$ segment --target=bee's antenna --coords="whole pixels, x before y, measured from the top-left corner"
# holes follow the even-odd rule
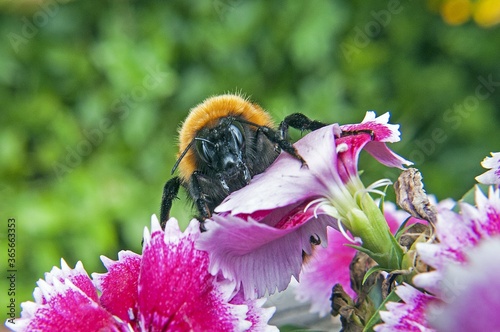
[[[216,145],[214,143],[208,140],[203,138],[195,137],[194,140],[201,141],[211,144],[212,146]],[[190,146],[192,144],[191,142]]]
[[[171,171],[171,175],[173,175],[179,164],[183,158],[187,153],[194,143],[196,141],[201,141],[214,145],[214,143],[208,140],[203,138],[195,137],[185,149],[176,161]]]
[[[178,166],[180,162],[187,153],[192,146],[195,140],[192,140],[189,144],[181,154],[177,160],[176,161],[171,171],[171,176],[174,173]]]

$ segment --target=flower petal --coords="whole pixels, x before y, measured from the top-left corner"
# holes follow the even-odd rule
[[[55,280],[59,280],[60,282],[64,282],[64,280],[70,280],[72,284],[81,290],[91,299],[95,302],[98,302],[98,295],[96,290],[92,282],[80,261],[76,264],[74,269],[71,269],[67,264],[64,259],[61,259],[61,269],[54,266],[50,272],[45,274],[45,281],[52,286]]]
[[[479,183],[500,185],[500,153],[498,152],[496,153],[491,153],[491,157],[486,157],[480,164],[485,168],[490,170],[480,175],[475,178]]]
[[[268,325],[268,322],[271,318],[276,310],[276,307],[270,307],[264,308],[263,306],[267,299],[263,298],[256,300],[245,300],[243,295],[240,291],[231,299],[230,303],[235,304],[242,304],[247,305],[249,309],[246,315],[246,319],[253,325],[246,332],[259,332],[263,331],[268,332],[279,332],[278,328],[275,326]]]
[[[41,295],[45,300],[45,304],[36,304],[32,302],[26,302],[22,304],[23,311],[20,319],[17,319],[14,324],[6,323],[7,326],[14,331],[58,331],[62,330],[67,331],[125,331],[128,329],[126,325],[108,312],[91,299],[68,279],[62,282],[55,278],[50,284],[40,279],[37,284],[40,291]]]
[[[475,194],[476,208],[466,216],[471,218],[476,226],[477,230],[482,237],[488,237],[500,234],[500,189],[491,187],[489,189],[488,197],[485,196],[482,191],[477,188]]]
[[[135,321],[137,317],[138,281],[141,260],[141,256],[130,251],[122,251],[118,253],[118,261],[113,261],[101,255],[101,259],[108,271],[107,273],[102,274],[92,273],[95,286],[102,292],[100,299],[102,305],[111,313],[115,315],[124,321],[129,322]]]
[[[464,265],[453,264],[448,267],[445,273],[442,284],[447,286],[449,295],[445,302],[437,307],[430,307],[428,313],[430,323],[440,331],[496,331],[500,325],[500,317],[497,312],[500,307],[500,270],[500,263],[497,256],[500,251],[500,237],[495,237],[484,241],[477,247],[467,253],[468,264]]]
[[[374,330],[377,332],[390,332],[399,331],[403,332],[412,331],[430,332],[435,330],[429,327],[425,314],[426,308],[436,299],[430,295],[423,293],[407,284],[403,284],[396,288],[396,293],[404,303],[387,302],[386,307],[387,311],[380,311],[380,316],[384,322],[384,324],[375,325]]]
[[[442,272],[438,271],[433,271],[425,273],[421,273],[417,275],[413,278],[413,284],[441,298],[446,299],[448,296],[446,291],[443,291],[443,289],[448,289],[448,285],[443,286],[442,282],[443,278]]]
[[[201,250],[206,250],[210,255],[210,270],[213,275],[221,271],[225,278],[236,281],[238,287],[242,286],[245,298],[256,298],[261,297],[267,292],[271,294],[285,289],[289,283],[291,276],[298,278],[302,263],[302,252],[310,253],[312,249],[310,239],[312,235],[317,236],[322,243],[327,244],[326,226],[332,222],[332,218],[325,216],[320,216],[316,219],[305,224],[281,229],[276,228],[257,222],[251,218],[246,220],[233,216],[222,216],[214,215],[211,220],[206,222],[207,232],[202,233],[196,246]]]
[[[465,262],[465,253],[467,249],[476,246],[481,239],[500,234],[500,190],[494,190],[490,187],[489,197],[487,198],[478,187],[475,192],[477,208],[465,203],[460,203],[461,215],[455,212],[446,208],[438,209],[438,221],[436,227],[436,233],[440,243],[434,244],[427,244],[425,243],[417,244],[417,249],[423,261],[436,268],[440,269],[450,262]]]
[[[385,145],[387,144],[379,142],[373,141],[366,144],[365,150],[369,153],[378,161],[382,164],[388,167],[392,167],[402,169],[404,169],[404,165],[409,166],[413,164],[413,162],[407,160],[396,154]]]
[[[385,143],[392,143],[400,141],[399,125],[388,123],[390,115],[388,112],[376,118],[374,112],[368,111],[361,123],[357,124],[341,125],[342,132],[351,132],[355,133],[364,132],[368,132],[371,134],[357,135],[347,135],[342,137],[338,140],[337,144],[345,143],[353,147],[348,150],[352,152],[348,159],[353,159],[353,163],[356,167],[359,153],[363,148],[382,164],[389,167],[394,167],[403,169],[405,165],[410,165],[413,163],[396,154],[387,147]]]
[[[186,330],[205,331],[212,330],[237,331],[249,328],[252,324],[244,319],[249,308],[245,305],[235,305],[228,302],[234,291],[234,284],[224,281],[220,282],[208,272],[208,253],[194,249],[194,244],[199,236],[198,220],[193,220],[183,234],[180,230],[176,220],[172,219],[167,222],[165,232],[162,231],[157,220],[153,217],[151,235],[145,232],[143,255],[139,279],[138,293],[139,327],[144,330]]]
[[[391,233],[395,234],[397,230],[398,230],[400,226],[406,219],[410,218],[406,225],[408,226],[414,223],[421,222],[421,221],[415,218],[411,217],[409,213],[403,210],[397,209],[397,206],[393,202],[385,201],[383,203],[383,208],[384,216],[390,229]]]
[[[374,141],[383,142],[387,142],[391,143],[398,142],[400,139],[399,124],[389,124],[390,113],[387,112],[377,117],[374,111],[368,111],[365,116],[361,123],[357,124],[350,124],[339,126],[343,132],[349,132],[368,131],[372,132],[373,138]]]
[[[444,266],[450,261],[458,261],[463,262],[465,259],[464,252],[464,248],[473,246],[478,240],[477,236],[472,230],[472,223],[452,211],[440,211],[438,215],[438,222],[436,226],[436,231],[441,242],[440,244],[420,243],[416,245],[418,253],[423,261],[436,268],[440,268]]]
[[[312,254],[306,261],[300,275],[300,282],[295,290],[297,299],[302,302],[311,302],[311,312],[318,312],[320,316],[324,316],[331,311],[331,300],[330,300],[332,288],[335,284],[340,283],[348,295],[355,298],[356,294],[350,287],[350,275],[349,266],[357,250],[344,244],[349,243],[341,233],[333,229],[328,229],[328,246],[325,248],[319,246],[315,248]]]

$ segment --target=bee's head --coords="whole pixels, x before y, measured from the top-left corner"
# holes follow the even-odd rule
[[[245,141],[245,131],[242,124],[234,117],[225,117],[220,119],[217,125],[211,128],[203,128],[195,138],[196,144],[196,153],[200,159],[200,163],[203,164],[219,178],[223,187],[229,191],[228,182],[236,180],[248,183],[250,179],[250,174],[246,164]]]
[[[194,172],[198,171],[207,172],[217,178],[231,178],[242,173],[244,182],[248,182],[250,177],[245,162],[248,162],[245,151],[250,149],[253,140],[248,135],[260,126],[274,127],[271,116],[258,105],[253,103],[239,95],[228,94],[209,98],[192,109],[183,124],[179,132],[179,151],[177,160],[172,169],[172,173],[179,167],[179,175],[184,182],[188,181]],[[250,123],[255,129],[248,129]]]

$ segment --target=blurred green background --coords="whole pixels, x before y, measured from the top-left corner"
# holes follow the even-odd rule
[[[98,256],[104,255],[116,260],[118,251],[126,248],[140,253],[142,233],[153,213],[158,213],[162,187],[175,160],[177,128],[189,109],[210,95],[240,91],[270,111],[277,122],[289,113],[300,112],[325,122],[353,123],[361,121],[366,111],[391,112],[391,123],[401,123],[402,141],[391,148],[417,164],[423,174],[427,191],[441,199],[449,197],[457,199],[476,182],[473,177],[483,172],[479,162],[492,151],[500,151],[498,132],[500,125],[500,38],[498,1],[474,1],[318,1],[211,0],[207,1],[132,1],[0,0],[0,109],[0,192],[2,269],[0,306],[4,309],[8,300],[5,274],[7,218],[16,218],[16,302],[31,300],[36,281],[63,257],[72,266],[81,259],[88,272],[105,272]],[[363,156],[361,166],[367,184],[385,176],[395,180],[399,172],[378,166],[371,158]],[[193,214],[182,195],[171,213],[185,224]]]

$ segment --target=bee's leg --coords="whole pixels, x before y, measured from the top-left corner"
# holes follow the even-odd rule
[[[207,195],[203,191],[201,186],[199,177],[203,177],[203,175],[197,171],[194,171],[190,179],[190,182],[188,188],[190,195],[193,199],[196,207],[199,212],[200,229],[202,232],[206,230],[204,226],[204,220],[211,217],[211,212],[209,207],[207,203]]]
[[[374,140],[374,134],[373,130],[367,129],[360,129],[362,130],[346,131],[342,131],[340,136],[342,137],[346,136],[357,135],[361,133],[369,134],[370,135],[372,140]]]
[[[257,130],[257,134],[262,133],[273,143],[277,145],[280,149],[288,153],[292,156],[297,159],[301,162],[303,166],[307,165],[304,159],[300,156],[295,148],[292,143],[288,140],[282,137],[281,133],[269,127],[265,126],[259,126]]]
[[[171,207],[173,201],[177,196],[179,189],[180,185],[180,181],[179,177],[175,177],[166,182],[163,190],[162,201],[161,199],[160,222],[161,228],[164,229],[167,221],[168,221]]]
[[[283,139],[288,139],[288,128],[291,127],[299,130],[302,132],[306,130],[313,131],[318,129],[327,125],[327,124],[314,120],[312,120],[300,113],[293,113],[285,118],[279,125],[279,130],[280,134]]]
[[[258,127],[258,132],[262,132],[270,141],[274,143],[282,150],[288,153],[300,161],[304,167],[306,163],[293,146],[288,137],[288,128],[290,127],[295,128],[301,131],[308,130],[312,131],[320,128],[326,126],[324,123],[310,119],[301,113],[295,113],[286,117],[281,123],[277,131],[265,126]]]
[[[283,139],[288,139],[288,131],[289,127],[291,127],[300,130],[301,132],[306,130],[313,131],[318,129],[327,125],[327,124],[314,120],[312,120],[300,113],[295,113],[288,116],[281,122],[279,126],[279,130],[281,135]],[[361,130],[347,131],[342,131],[341,137],[345,136],[356,135],[361,133],[365,133],[371,135],[373,140],[374,134],[372,130],[366,129]]]

